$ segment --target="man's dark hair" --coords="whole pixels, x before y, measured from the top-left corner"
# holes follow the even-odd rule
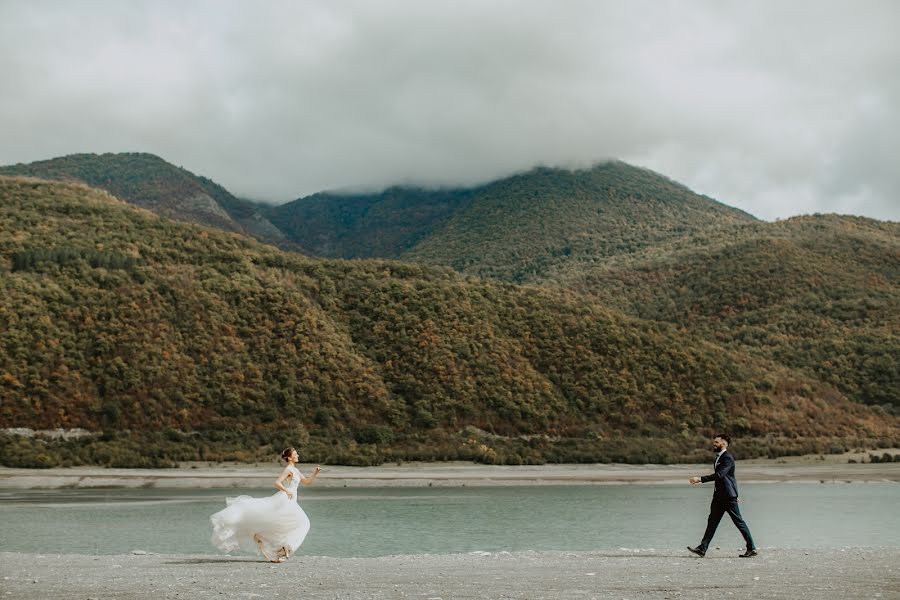
[[[721,433],[714,435],[714,438],[720,438],[727,442],[726,443],[730,444],[731,439],[729,438],[731,437],[726,434]]]

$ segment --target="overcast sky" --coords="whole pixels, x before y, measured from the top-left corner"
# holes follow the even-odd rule
[[[77,152],[146,151],[217,181],[238,195],[279,203],[321,190],[351,186],[376,187],[394,183],[470,184],[540,165],[585,166],[602,159],[617,158],[656,170],[716,199],[768,219],[813,212],[839,212],[900,221],[900,2],[889,0],[620,1],[382,0],[340,1],[98,1],[0,0],[0,164],[34,161]]]

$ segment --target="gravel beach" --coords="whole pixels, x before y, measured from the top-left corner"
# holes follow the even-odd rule
[[[649,599],[680,598],[711,599],[792,598],[843,599],[900,597],[900,549],[765,550],[754,559],[738,559],[739,548],[724,548],[712,551],[703,559],[692,557],[685,551],[624,550],[601,552],[541,552],[395,556],[375,558],[330,558],[297,555],[285,564],[274,565],[249,556],[169,555],[137,554],[106,556],[0,553],[0,595],[18,599],[93,599],[294,598],[334,600],[416,598],[420,599],[507,598],[532,599],[608,598]]]
[[[546,598],[716,598],[900,598],[900,547],[792,550],[766,547],[758,558],[738,559],[741,548],[722,548],[699,560],[683,549],[627,549],[587,552],[507,552],[348,558],[297,555],[285,564],[274,565],[251,556],[154,554],[141,552],[109,556],[58,554],[0,553],[0,598],[22,599],[255,598],[353,599]],[[316,484],[330,487],[606,484],[685,484],[688,476],[708,470],[708,465],[554,465],[515,467],[446,463],[389,465],[368,468],[328,467]],[[275,469],[270,465],[222,465],[194,464],[166,470],[101,469],[88,467],[44,470],[0,469],[0,490],[15,494],[16,490],[107,487],[136,488],[269,487]],[[893,485],[900,481],[900,463],[856,464],[809,460],[788,462],[740,462],[740,481],[802,482],[835,484],[877,482]]]

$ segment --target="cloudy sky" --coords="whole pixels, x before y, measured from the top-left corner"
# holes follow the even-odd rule
[[[808,212],[839,212],[900,221],[900,1],[546,0],[172,1],[0,1],[0,164],[27,162],[80,152],[149,151],[253,199],[281,202],[325,189],[382,186],[393,183],[462,184],[481,182],[539,165],[585,166],[602,159],[617,158],[661,172],[719,200],[770,220]]]

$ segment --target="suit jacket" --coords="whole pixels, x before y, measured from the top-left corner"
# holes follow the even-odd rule
[[[738,497],[738,489],[735,474],[735,461],[732,455],[727,450],[718,458],[718,462],[715,466],[715,473],[701,477],[701,482],[706,482],[715,481],[715,487],[714,498],[723,498],[732,499]]]

